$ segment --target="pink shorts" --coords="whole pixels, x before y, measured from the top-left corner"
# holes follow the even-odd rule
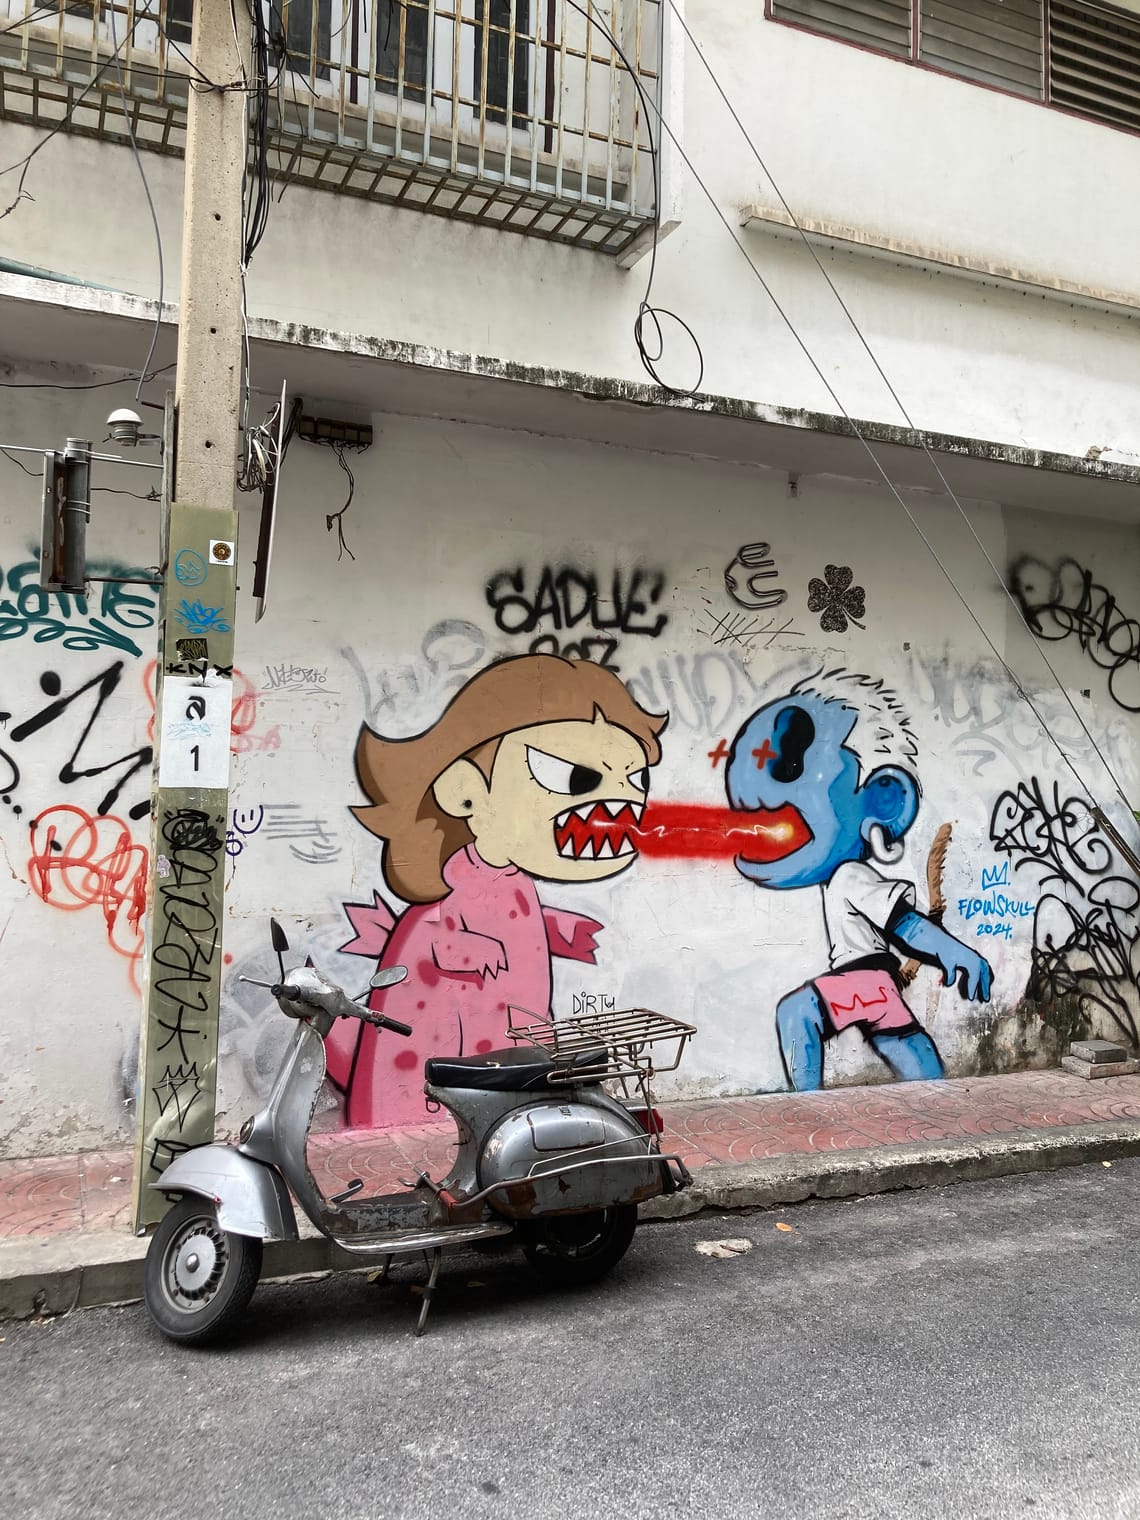
[[[912,1027],[915,1022],[914,1016],[903,1000],[889,972],[877,970],[856,970],[822,975],[814,980],[813,984],[824,1003],[836,1030],[840,1031],[854,1024],[864,1024],[875,1032],[895,1032]]]

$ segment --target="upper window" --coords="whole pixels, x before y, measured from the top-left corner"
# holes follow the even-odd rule
[[[769,0],[771,18],[1068,110],[1140,133],[1140,15],[1080,0]]]

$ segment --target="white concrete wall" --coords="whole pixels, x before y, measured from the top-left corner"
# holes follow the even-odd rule
[[[806,217],[852,225],[944,254],[1140,298],[1134,259],[1140,228],[1137,198],[1122,191],[1140,177],[1140,139],[1124,133],[764,20],[760,4],[689,0],[688,21],[794,209]],[[644,289],[645,263],[626,273],[606,258],[293,186],[277,205],[249,278],[251,308],[260,314],[565,370],[642,379],[631,330]],[[1082,455],[1092,446],[1140,456],[1140,432],[1133,400],[1140,373],[1135,317],[845,254],[826,254],[826,262],[918,426]],[[682,225],[661,247],[655,300],[677,312],[697,333],[706,357],[705,390],[829,412],[837,409],[692,178],[681,171]],[[35,197],[5,222],[4,252],[16,258],[147,295],[156,291],[154,251],[141,189],[127,152],[61,136],[36,159],[28,184]],[[903,420],[803,248],[751,230],[740,234],[844,405],[856,415],[896,424]],[[761,171],[690,54],[684,66],[682,139],[733,228],[749,203],[774,199]],[[181,162],[147,155],[171,273],[178,269]],[[682,334],[672,332],[663,373],[676,384],[690,383],[696,370]],[[13,160],[34,141],[34,134],[6,124],[6,150]],[[67,194],[67,221],[61,222],[58,192]]]
[[[756,708],[823,663],[886,678],[913,716],[924,802],[897,873],[924,885],[926,851],[941,822],[955,825],[946,868],[947,930],[991,958],[996,982],[989,1007],[968,1006],[924,970],[910,1000],[953,1073],[1054,1061],[1062,1013],[1020,1007],[1031,965],[1034,919],[1000,917],[1011,937],[977,937],[983,918],[958,904],[994,894],[981,875],[1011,858],[994,851],[990,821],[1002,793],[1035,782],[1068,798],[1075,784],[895,505],[880,491],[805,476],[793,501],[784,478],[768,472],[545,440],[521,433],[377,417],[374,448],[353,460],[358,490],[344,530],[356,560],[340,559],[324,524],[345,485],[332,454],[296,442],[287,461],[268,616],[254,626],[249,591],[257,507],[243,498],[233,809],[221,1078],[222,1126],[234,1128],[264,1084],[285,1024],[236,978],[267,962],[267,915],[277,913],[319,964],[363,986],[368,962],[336,953],[350,933],[341,906],[383,890],[380,843],[354,821],[353,745],[363,720],[398,736],[432,723],[453,691],[496,654],[525,652],[531,640],[498,631],[485,587],[496,571],[523,566],[532,587],[544,565],[572,564],[609,582],[615,572],[661,571],[668,622],[658,637],[623,635],[613,657],[638,700],[670,715],[654,794],[685,802],[723,802],[723,776],[709,755]],[[148,775],[138,771],[100,820],[100,801],[123,766],[75,780],[145,745],[153,632],[148,592],[120,611],[48,605],[13,591],[14,568],[35,558],[39,486],[0,457],[0,751],[19,766],[0,807],[0,956],[8,1010],[0,1024],[0,1151],[18,1156],[123,1139],[131,1122],[120,1072],[131,1065],[139,1002],[131,978],[142,937],[130,920],[130,884],[148,833],[128,812],[147,797]],[[597,967],[556,962],[556,1008],[568,1012],[583,992],[655,1007],[697,1023],[701,1034],[668,1094],[772,1090],[784,1085],[773,1025],[778,997],[823,969],[826,952],[817,891],[764,892],[743,881],[730,863],[644,860],[608,885],[539,884],[543,901],[602,921]],[[1033,905],[1052,894],[1051,925],[1084,923],[1107,981],[1086,985],[1127,1023],[1137,1017],[1135,887],[1082,839],[1082,821],[1046,822],[1022,793],[1018,839],[1058,839],[1068,879],[1044,888],[1038,866],[1012,870],[1007,895]],[[1121,599],[1112,647],[1125,655],[1114,689],[1136,707],[1135,593],[1139,555],[1131,528],[972,503],[977,531],[1003,569],[1029,554],[1049,566],[1072,554]],[[919,499],[913,506],[997,645],[1035,691],[1050,685],[1036,649],[1015,623],[976,548],[943,506]],[[1105,646],[1077,632],[1047,647],[1066,689],[1125,784],[1135,783],[1136,718],[1109,695]],[[771,629],[718,645],[717,620],[735,613],[723,576],[741,544],[768,540],[788,598]],[[98,438],[108,393],[0,392],[0,437],[47,443],[84,426]],[[99,494],[90,553],[133,567],[154,559],[155,508],[131,497]],[[850,566],[866,593],[865,627],[827,635],[807,606],[807,584],[829,564]],[[1041,697],[1041,712],[1102,797],[1109,791],[1089,741],[1057,692]],[[46,889],[31,860],[29,820],[66,807],[92,818],[93,843],[79,813],[51,813],[56,824],[76,823]],[[37,713],[118,666],[120,677],[72,758],[96,705],[96,687],[34,733],[15,738]],[[857,1034],[831,1047],[828,1082],[885,1075]],[[109,471],[96,481],[139,490],[143,471]],[[1121,1032],[1094,1010],[1094,1030]]]

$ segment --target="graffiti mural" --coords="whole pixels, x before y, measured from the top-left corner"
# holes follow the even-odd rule
[[[331,827],[325,819],[306,814],[300,803],[267,802],[251,808],[231,810],[225,841],[225,852],[232,864],[245,854],[250,839],[258,835],[263,842],[275,841],[288,842],[291,858],[306,864],[329,864],[340,858],[341,847],[337,842],[337,830]]]
[[[36,898],[58,911],[96,910],[102,915],[110,948],[126,960],[132,990],[139,992],[149,855],[145,834],[150,811],[150,772],[153,755],[156,661],[144,662],[127,629],[140,633],[156,624],[157,592],[108,584],[96,599],[40,591],[22,563],[3,578],[14,599],[0,602],[0,641],[28,636],[28,647],[48,646],[42,666],[29,660],[5,665],[0,716],[0,801],[23,833],[28,885]],[[266,837],[290,840],[294,856],[319,861],[340,854],[320,820],[304,816],[299,805],[281,803],[266,811]],[[234,695],[230,738],[232,752],[275,751],[281,743],[277,728],[258,727],[258,692],[240,671],[233,671]],[[144,573],[113,562],[98,567],[109,574],[128,577]],[[101,660],[109,647],[123,652],[106,664]]]
[[[1009,856],[1016,881],[1030,889],[1034,897],[1032,958],[1025,996],[1049,1016],[1061,1013],[1067,1038],[1077,1038],[1103,1023],[1132,1047],[1137,1044],[1136,996],[1140,980],[1140,883],[1127,870],[1084,799],[1062,793],[1059,785],[1034,779],[1002,793],[994,804],[989,833],[995,851]]]
[[[1009,894],[1009,861],[998,867],[983,867],[980,876],[980,889],[976,895],[959,899],[957,903],[958,912],[964,923],[975,925],[975,936],[980,938],[989,936],[1011,940],[1015,924],[1032,918],[1035,913],[1035,903]]]
[[[820,627],[822,631],[839,633],[847,631],[849,623],[860,630],[864,629],[863,619],[866,614],[865,591],[862,585],[853,585],[853,572],[850,567],[829,564],[825,567],[823,579],[814,576],[809,580],[807,610],[820,614]]]
[[[758,542],[742,546],[724,572],[725,588],[734,602],[740,607],[751,610],[771,609],[787,601],[787,591],[781,588],[765,586],[758,583],[779,579],[769,544]]]
[[[756,886],[779,891],[819,886],[830,953],[829,968],[781,998],[775,1011],[779,1047],[788,1083],[800,1091],[822,1086],[825,1043],[848,1027],[857,1027],[894,1075],[903,1079],[933,1078],[944,1074],[939,1052],[904,1000],[899,951],[941,970],[944,982],[968,1000],[988,1001],[992,979],[989,963],[942,928],[935,914],[919,912],[914,883],[884,873],[902,859],[904,838],[917,819],[921,797],[915,736],[900,702],[882,681],[836,669],[806,679],[753,714],[736,734],[726,766],[726,786],[731,807],[761,817],[783,842],[766,862],[738,857],[737,871]]]
[[[665,720],[637,706],[618,678],[595,664],[535,654],[499,662],[472,677],[433,726],[411,739],[390,740],[364,727],[355,753],[359,779],[369,802],[352,810],[360,823],[385,843],[382,871],[389,892],[411,905],[397,916],[380,897],[344,905],[356,935],[343,949],[409,968],[406,982],[372,993],[370,1006],[413,1025],[415,1040],[397,1045],[371,1027],[337,1027],[328,1040],[330,1076],[345,1090],[349,1125],[408,1123],[423,1119],[422,1072],[424,1058],[441,1053],[478,1053],[504,1044],[510,1005],[549,1015],[552,989],[551,956],[593,964],[600,922],[541,904],[535,882],[584,883],[614,876],[632,866],[638,852],[636,839]]]
[[[109,648],[139,658],[143,652],[135,638],[156,624],[157,590],[107,579],[93,598],[39,589],[40,566],[38,556],[15,564],[5,573],[0,571],[0,643],[29,637],[38,644],[58,641],[61,648],[77,652],[91,652]],[[88,567],[90,575],[124,578],[133,581],[153,576],[153,572],[109,562],[91,562]]]
[[[1094,579],[1092,572],[1070,556],[1050,564],[1026,555],[1014,563],[1009,572],[1009,586],[1031,631],[1041,640],[1062,641],[1072,638],[1097,667],[1108,672],[1108,691],[1116,703],[1128,713],[1140,712],[1140,621],[1125,614],[1110,591]]]
[[[618,569],[605,579],[592,570],[570,565],[544,566],[532,581],[522,566],[498,572],[489,579],[485,592],[498,630],[509,635],[533,635],[528,652],[587,659],[615,671],[619,642],[623,636],[660,637],[670,619],[666,612],[657,610],[667,588],[664,572],[637,567],[627,572]]]
[[[959,663],[941,653],[909,649],[907,674],[911,708],[946,730],[954,754],[978,777],[1007,768],[1025,780],[1057,760],[1057,746],[1077,761],[1095,758],[1096,751],[1089,733],[1062,693],[1046,688],[1033,694],[1035,713],[1019,695],[997,660],[990,659]],[[1129,719],[1119,715],[1107,721],[1101,712],[1097,741],[1115,769],[1122,768],[1133,747]]]
[[[44,810],[29,823],[31,852],[27,865],[29,883],[34,894],[51,907],[70,912],[97,906],[103,914],[109,945],[128,961],[132,989],[140,991],[139,968],[142,957],[149,853],[146,845],[133,840],[128,824],[114,815],[91,815],[77,806],[59,804]]]
[[[770,649],[779,637],[804,638],[802,632],[794,629],[792,617],[786,617],[780,622],[775,616],[764,619],[739,612],[731,612],[718,615],[713,608],[705,608],[705,616],[709,626],[702,630],[716,646],[735,645],[748,649],[754,646]]]

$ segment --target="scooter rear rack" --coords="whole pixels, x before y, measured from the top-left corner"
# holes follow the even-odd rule
[[[528,1043],[547,1053],[557,1066],[565,1066],[567,1070],[551,1072],[546,1081],[551,1085],[634,1077],[646,1082],[655,1075],[677,1069],[687,1043],[696,1032],[695,1026],[646,1009],[631,1009],[554,1018],[537,1015],[515,1005],[508,1008],[508,1036],[517,1043]],[[606,1061],[584,1066],[574,1060],[601,1047],[606,1051]]]

